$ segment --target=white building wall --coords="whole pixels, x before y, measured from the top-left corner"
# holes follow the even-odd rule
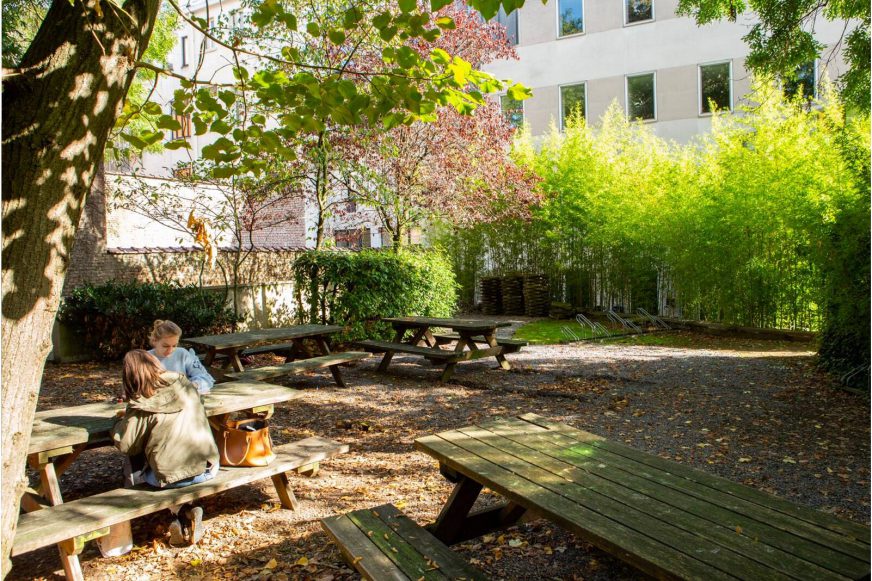
[[[652,71],[656,73],[657,120],[651,123],[655,132],[662,137],[685,141],[697,134],[711,129],[709,116],[699,114],[699,64],[732,61],[732,87],[734,108],[750,90],[751,80],[743,65],[748,49],[743,39],[754,22],[753,16],[743,15],[735,23],[724,21],[698,26],[692,18],[676,16],[677,0],[653,0],[654,20],[624,25],[624,2],[617,0],[584,0],[584,33],[558,38],[558,18],[559,0],[549,0],[546,5],[528,0],[518,12],[519,43],[516,48],[520,60],[504,60],[488,64],[483,68],[499,78],[510,78],[531,87],[534,96],[524,102],[524,115],[533,135],[545,134],[553,123],[559,124],[559,86],[585,82],[587,97],[587,119],[596,121],[615,99],[625,109],[625,76]],[[844,24],[820,19],[816,24],[816,39],[832,48],[843,33]],[[830,59],[828,52],[820,61],[828,64],[827,75],[833,80],[845,71],[842,58]]]

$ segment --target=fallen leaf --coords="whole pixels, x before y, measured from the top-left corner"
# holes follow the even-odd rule
[[[741,457],[737,460],[741,463],[747,463],[752,461],[752,458],[748,457]]]
[[[309,563],[308,557],[302,556],[296,562],[297,565],[303,566],[307,566]],[[266,566],[266,568],[271,569],[275,568],[277,565],[276,559],[271,559],[269,563]],[[362,558],[361,556],[356,559]]]

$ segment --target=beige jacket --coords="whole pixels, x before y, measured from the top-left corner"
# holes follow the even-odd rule
[[[186,377],[174,372],[164,372],[161,377],[168,382],[167,386],[158,389],[152,397],[129,401],[124,416],[114,425],[113,440],[116,447],[129,457],[144,453],[161,486],[196,476],[204,472],[209,464],[217,466],[219,462],[219,453],[213,438],[205,411],[196,387]]]

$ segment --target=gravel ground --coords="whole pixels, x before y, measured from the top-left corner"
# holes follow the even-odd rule
[[[318,477],[293,480],[302,507],[296,513],[280,510],[269,481],[223,493],[205,501],[207,532],[200,546],[178,549],[167,546],[166,512],[134,521],[135,550],[124,557],[102,559],[90,542],[81,557],[87,579],[357,579],[317,524],[320,517],[392,501],[418,523],[432,522],[451,491],[431,458],[412,449],[415,437],[496,417],[532,411],[644,450],[860,523],[869,524],[870,413],[868,398],[841,391],[815,369],[809,345],[716,338],[680,333],[672,339],[681,348],[589,343],[529,347],[509,357],[515,369],[506,373],[485,360],[459,364],[452,384],[435,385],[439,372],[414,357],[396,356],[389,375],[376,373],[377,357],[344,372],[350,389],[337,389],[326,373],[297,377],[286,384],[307,389],[302,398],[278,407],[273,423],[273,438],[278,444],[318,434],[351,444],[351,453],[325,462]],[[454,547],[495,579],[638,579],[640,574],[580,539],[541,519]],[[120,388],[118,364],[48,365],[39,404],[40,409],[104,400]],[[112,449],[87,451],[60,482],[67,500],[120,486],[120,459]],[[10,579],[60,578],[56,549],[51,547],[16,558]]]

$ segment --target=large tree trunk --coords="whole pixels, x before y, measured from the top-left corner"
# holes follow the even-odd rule
[[[3,250],[2,293],[2,491],[0,509],[2,513],[2,571],[5,578],[24,480],[25,459],[44,363],[51,346],[51,333],[76,227],[108,137],[135,73],[134,65],[146,49],[158,12],[160,0],[127,0],[121,9],[111,2],[54,0],[40,29],[22,60],[20,70],[3,80],[2,211]]]

